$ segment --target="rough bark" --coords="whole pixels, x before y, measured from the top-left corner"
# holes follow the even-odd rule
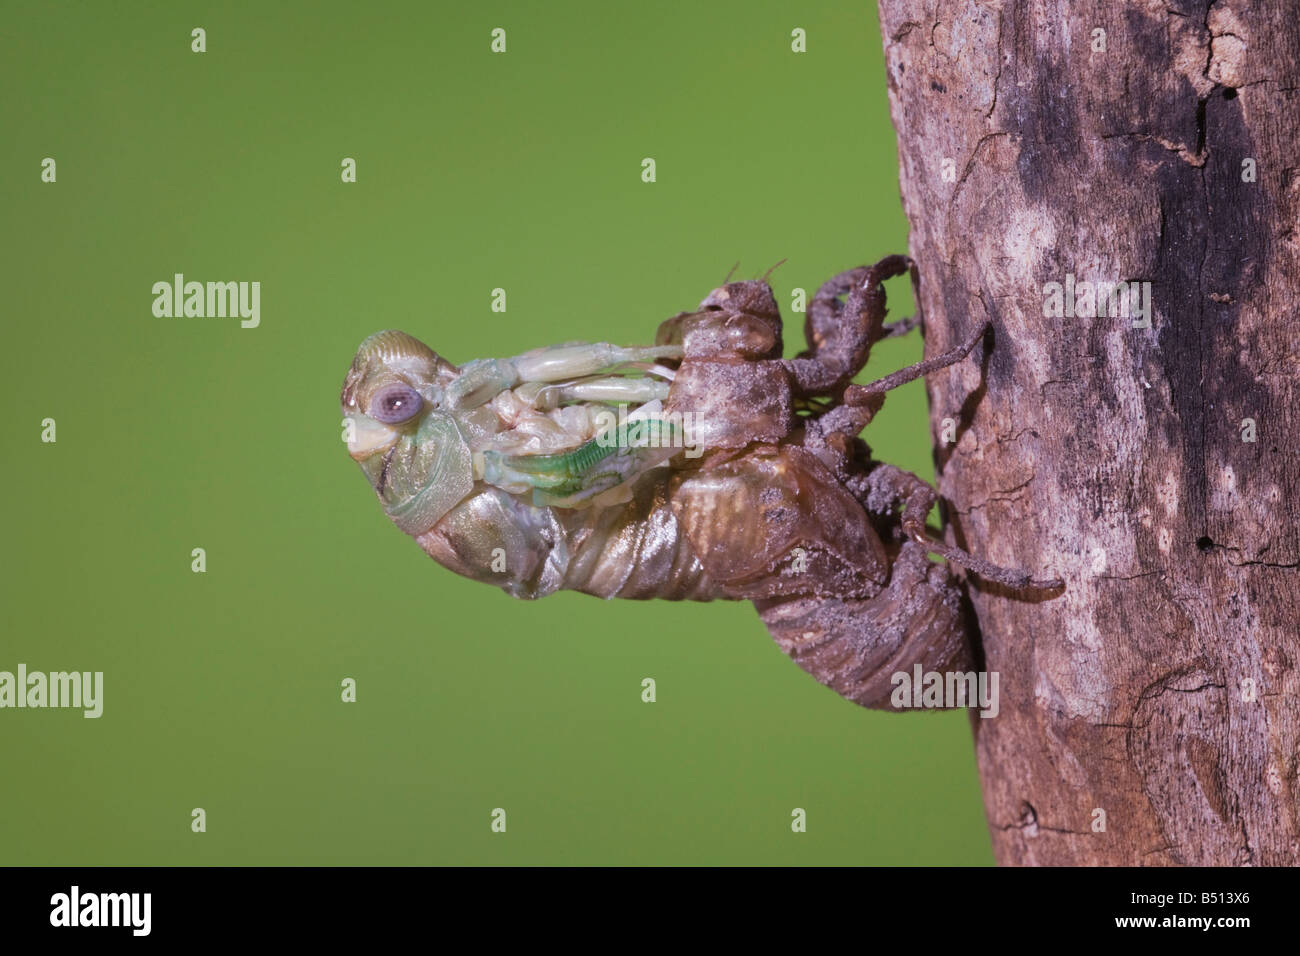
[[[1001,673],[1001,714],[973,724],[995,857],[1006,864],[1125,864],[1294,865],[1300,862],[1298,747],[1300,723],[1300,462],[1297,420],[1300,401],[1300,235],[1300,19],[1284,0],[935,3],[931,0],[879,0],[911,255],[920,263],[927,355],[952,347],[987,314],[995,329],[982,358],[930,376],[928,384],[939,480],[951,541],[993,561],[1067,579],[1064,593],[1028,599],[972,579],[969,585],[986,667]],[[1045,283],[1067,279],[1151,282],[1151,328],[1139,329],[1126,317],[1045,317]],[[956,443],[942,442],[945,418],[957,422]]]

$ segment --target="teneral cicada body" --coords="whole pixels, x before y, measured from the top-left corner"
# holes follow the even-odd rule
[[[653,346],[625,347],[604,343],[573,343],[454,366],[414,337],[391,330],[363,341],[344,382],[341,407],[351,426],[349,448],[393,521],[439,563],[459,574],[500,587],[515,598],[538,598],[565,588],[606,598],[751,599],[777,643],[813,676],[860,705],[891,708],[891,674],[921,665],[928,671],[965,667],[969,653],[957,587],[946,566],[929,561],[932,552],[1010,587],[1059,587],[972,557],[929,536],[924,521],[937,496],[928,484],[900,469],[874,461],[858,434],[878,411],[888,389],[965,358],[987,329],[977,328],[962,346],[868,385],[851,385],[876,341],[915,328],[915,320],[886,325],[884,280],[914,269],[907,257],[895,256],[832,278],[815,294],[806,319],[807,350],[791,360],[782,357],[782,323],[766,281],[729,282],[706,297],[698,309],[662,322]]]

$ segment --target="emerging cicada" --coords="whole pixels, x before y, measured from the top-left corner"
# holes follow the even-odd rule
[[[916,268],[906,256],[894,256],[829,279],[814,296],[806,317],[807,350],[794,359],[782,359],[782,322],[769,285],[761,280],[729,282],[709,294],[698,309],[663,321],[653,346],[572,343],[456,367],[404,332],[382,331],[363,341],[346,376],[340,402],[351,425],[349,447],[391,519],[440,564],[464,576],[497,585],[516,598],[537,598],[565,588],[608,598],[751,599],[775,640],[800,666],[843,696],[865,706],[890,708],[891,674],[920,664],[927,670],[966,669],[970,654],[956,586],[945,566],[928,560],[931,552],[1013,588],[1062,586],[997,567],[930,537],[924,524],[937,492],[911,473],[872,460],[868,446],[856,437],[881,407],[887,390],[964,358],[988,329],[984,324],[961,346],[867,385],[851,385],[875,342],[917,327],[916,318],[885,325],[885,280]]]

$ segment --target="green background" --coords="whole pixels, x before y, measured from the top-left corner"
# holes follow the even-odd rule
[[[7,415],[0,669],[105,671],[105,716],[89,721],[73,710],[0,710],[0,864],[832,864],[988,864],[991,858],[965,713],[893,715],[860,710],[819,686],[780,653],[747,603],[608,602],[570,593],[524,603],[440,569],[389,523],[340,439],[339,386],[358,342],[375,329],[403,327],[457,362],[572,339],[648,343],[662,318],[695,305],[739,259],[742,278],[788,260],[773,276],[794,352],[802,343],[790,291],[907,246],[878,27],[871,3],[724,3],[445,5],[4,3],[0,42],[0,206],[4,211],[5,340],[0,365]],[[178,272],[190,279],[261,281],[261,328],[241,330],[237,319],[154,318],[151,285]],[[921,383],[895,391],[866,436],[881,457],[932,477]],[[881,374],[919,357],[918,337],[880,345],[867,373]],[[893,282],[893,316],[911,311],[906,282]],[[341,158],[357,159],[358,183],[340,182]],[[491,54],[489,32],[506,28],[508,53]],[[508,810],[507,834],[489,832],[494,807]],[[490,312],[492,288],[507,289],[508,313]],[[342,678],[357,679],[358,703],[340,702]],[[57,444],[40,443],[43,418],[57,419]],[[207,833],[190,832],[191,808],[207,810]],[[792,28],[806,29],[808,53],[790,52]],[[808,832],[791,833],[792,808],[807,809]],[[57,159],[57,183],[40,182],[40,161]],[[193,27],[207,29],[207,53],[190,52]],[[641,703],[641,681],[656,678],[658,702]],[[657,183],[641,182],[642,158],[657,160]],[[194,547],[207,549],[207,573],[191,573]]]

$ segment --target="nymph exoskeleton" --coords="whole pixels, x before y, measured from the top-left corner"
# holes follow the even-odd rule
[[[964,359],[988,329],[981,323],[959,347],[866,385],[851,385],[875,342],[918,326],[916,318],[887,325],[884,280],[916,269],[903,255],[831,278],[814,296],[806,317],[807,350],[791,360],[782,357],[782,324],[772,291],[764,280],[726,282],[699,305],[662,323],[653,346],[572,343],[456,367],[404,332],[379,332],[361,343],[340,398],[350,433],[349,447],[393,521],[444,567],[526,599],[569,588],[606,598],[749,599],[781,648],[814,677],[860,705],[889,709],[893,675],[921,664],[926,671],[969,670],[969,649],[957,589],[946,566],[929,561],[930,552],[1012,588],[1061,586],[989,564],[928,535],[925,518],[938,496],[928,484],[901,469],[874,461],[859,435],[893,387]]]

